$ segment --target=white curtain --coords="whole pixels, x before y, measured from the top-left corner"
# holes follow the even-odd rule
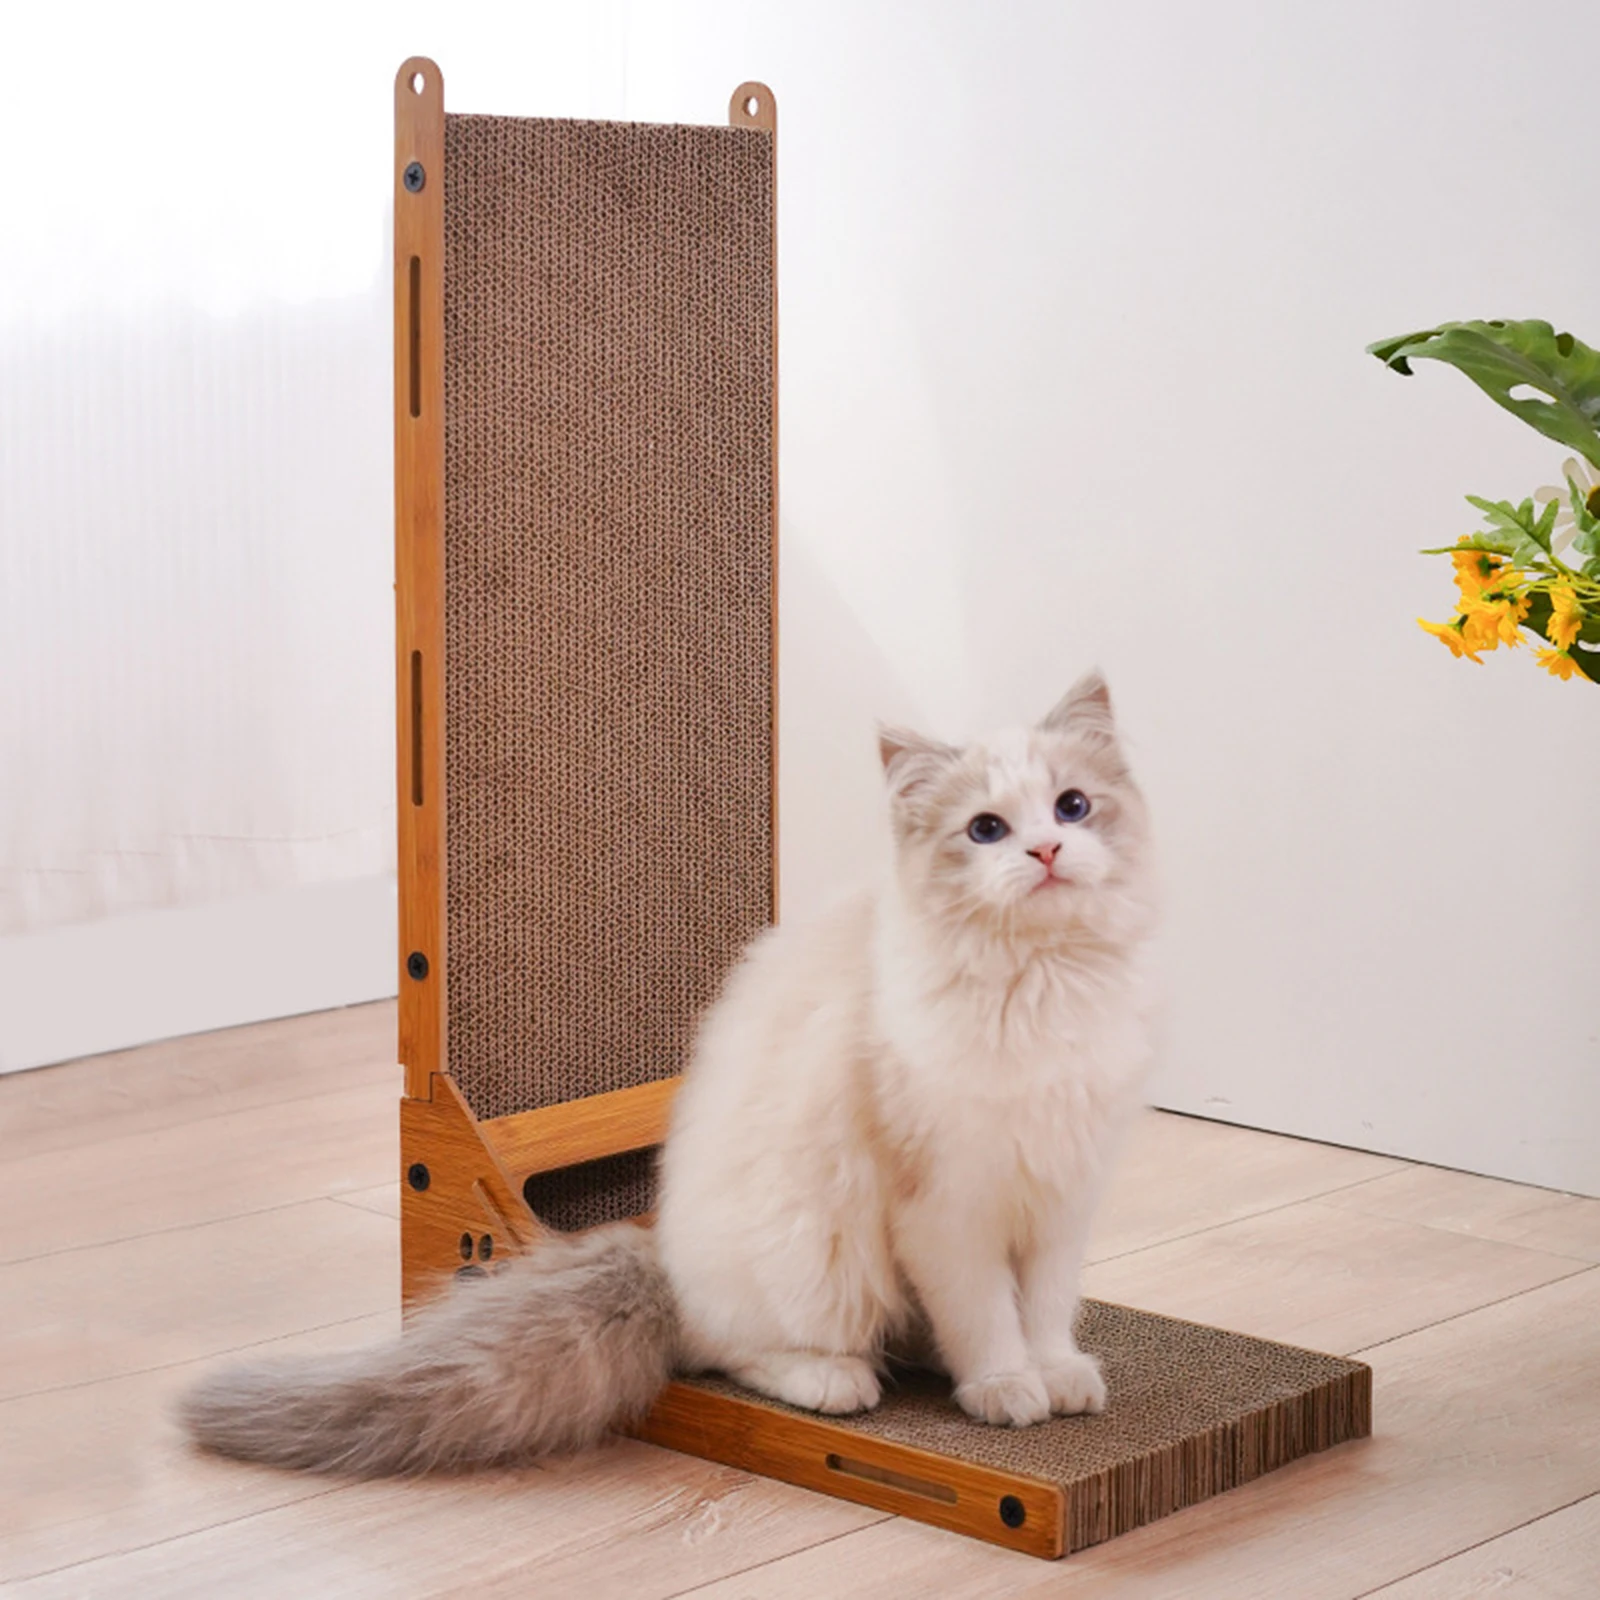
[[[394,69],[407,54],[430,51],[488,74],[488,108],[586,113],[618,96],[622,8],[605,4],[572,18],[551,5],[462,7],[442,34],[432,6],[288,3],[266,11],[156,4],[9,7],[7,92],[0,98],[0,133],[11,156],[0,223],[0,936],[147,908],[383,873],[392,866],[392,577],[388,222]]]

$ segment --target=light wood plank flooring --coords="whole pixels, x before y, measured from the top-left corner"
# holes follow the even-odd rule
[[[1061,1563],[1044,1564],[854,1506],[628,1441],[551,1467],[415,1483],[352,1484],[269,1472],[195,1456],[167,1420],[171,1398],[206,1363],[236,1349],[338,1347],[390,1336],[397,1326],[397,1166],[392,1006],[376,1005],[191,1038],[0,1080],[0,1593],[21,1596],[558,1596],[764,1600],[768,1597],[1085,1595],[1288,1600],[1600,1595],[1600,1203],[1156,1112],[1141,1122],[1095,1232],[1087,1289],[1098,1296],[1361,1357],[1375,1367],[1377,1434]]]

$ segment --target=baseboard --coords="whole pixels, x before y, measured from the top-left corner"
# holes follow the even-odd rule
[[[388,997],[396,993],[396,888],[392,876],[304,886],[205,905],[140,913],[0,939],[0,1072],[10,1072],[177,1036]]]

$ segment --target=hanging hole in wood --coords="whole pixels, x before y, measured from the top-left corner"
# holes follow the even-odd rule
[[[746,98],[744,104],[745,113],[753,117],[758,113],[760,105],[759,98],[753,95]]]
[[[426,79],[423,73],[419,71],[412,74],[410,81],[410,87],[414,93],[420,95],[424,91]]]

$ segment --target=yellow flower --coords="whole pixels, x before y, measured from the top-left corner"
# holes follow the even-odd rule
[[[1561,680],[1571,679],[1578,671],[1578,665],[1566,650],[1542,649],[1536,652],[1536,663]]]
[[[1500,568],[1499,557],[1480,549],[1468,548],[1452,554],[1456,583],[1464,600],[1472,598],[1493,582]],[[1457,543],[1465,546],[1468,542],[1464,535]]]
[[[1422,618],[1417,619],[1419,626],[1442,641],[1456,658],[1464,657],[1482,665],[1480,656],[1476,652],[1479,647],[1468,643],[1463,632],[1463,618],[1457,617],[1453,622],[1445,624],[1434,623]],[[1492,640],[1487,648],[1495,648]]]
[[[1569,650],[1576,638],[1584,620],[1583,611],[1574,591],[1568,583],[1551,586],[1549,593],[1551,604],[1551,616],[1547,631],[1550,641],[1561,651]]]
[[[1463,599],[1461,609],[1465,617],[1464,636],[1475,648],[1495,648],[1495,641],[1514,648],[1520,641],[1519,626],[1529,610],[1530,598],[1528,594],[1515,592],[1524,577],[1523,573],[1512,571],[1499,575],[1494,583],[1475,596]]]

